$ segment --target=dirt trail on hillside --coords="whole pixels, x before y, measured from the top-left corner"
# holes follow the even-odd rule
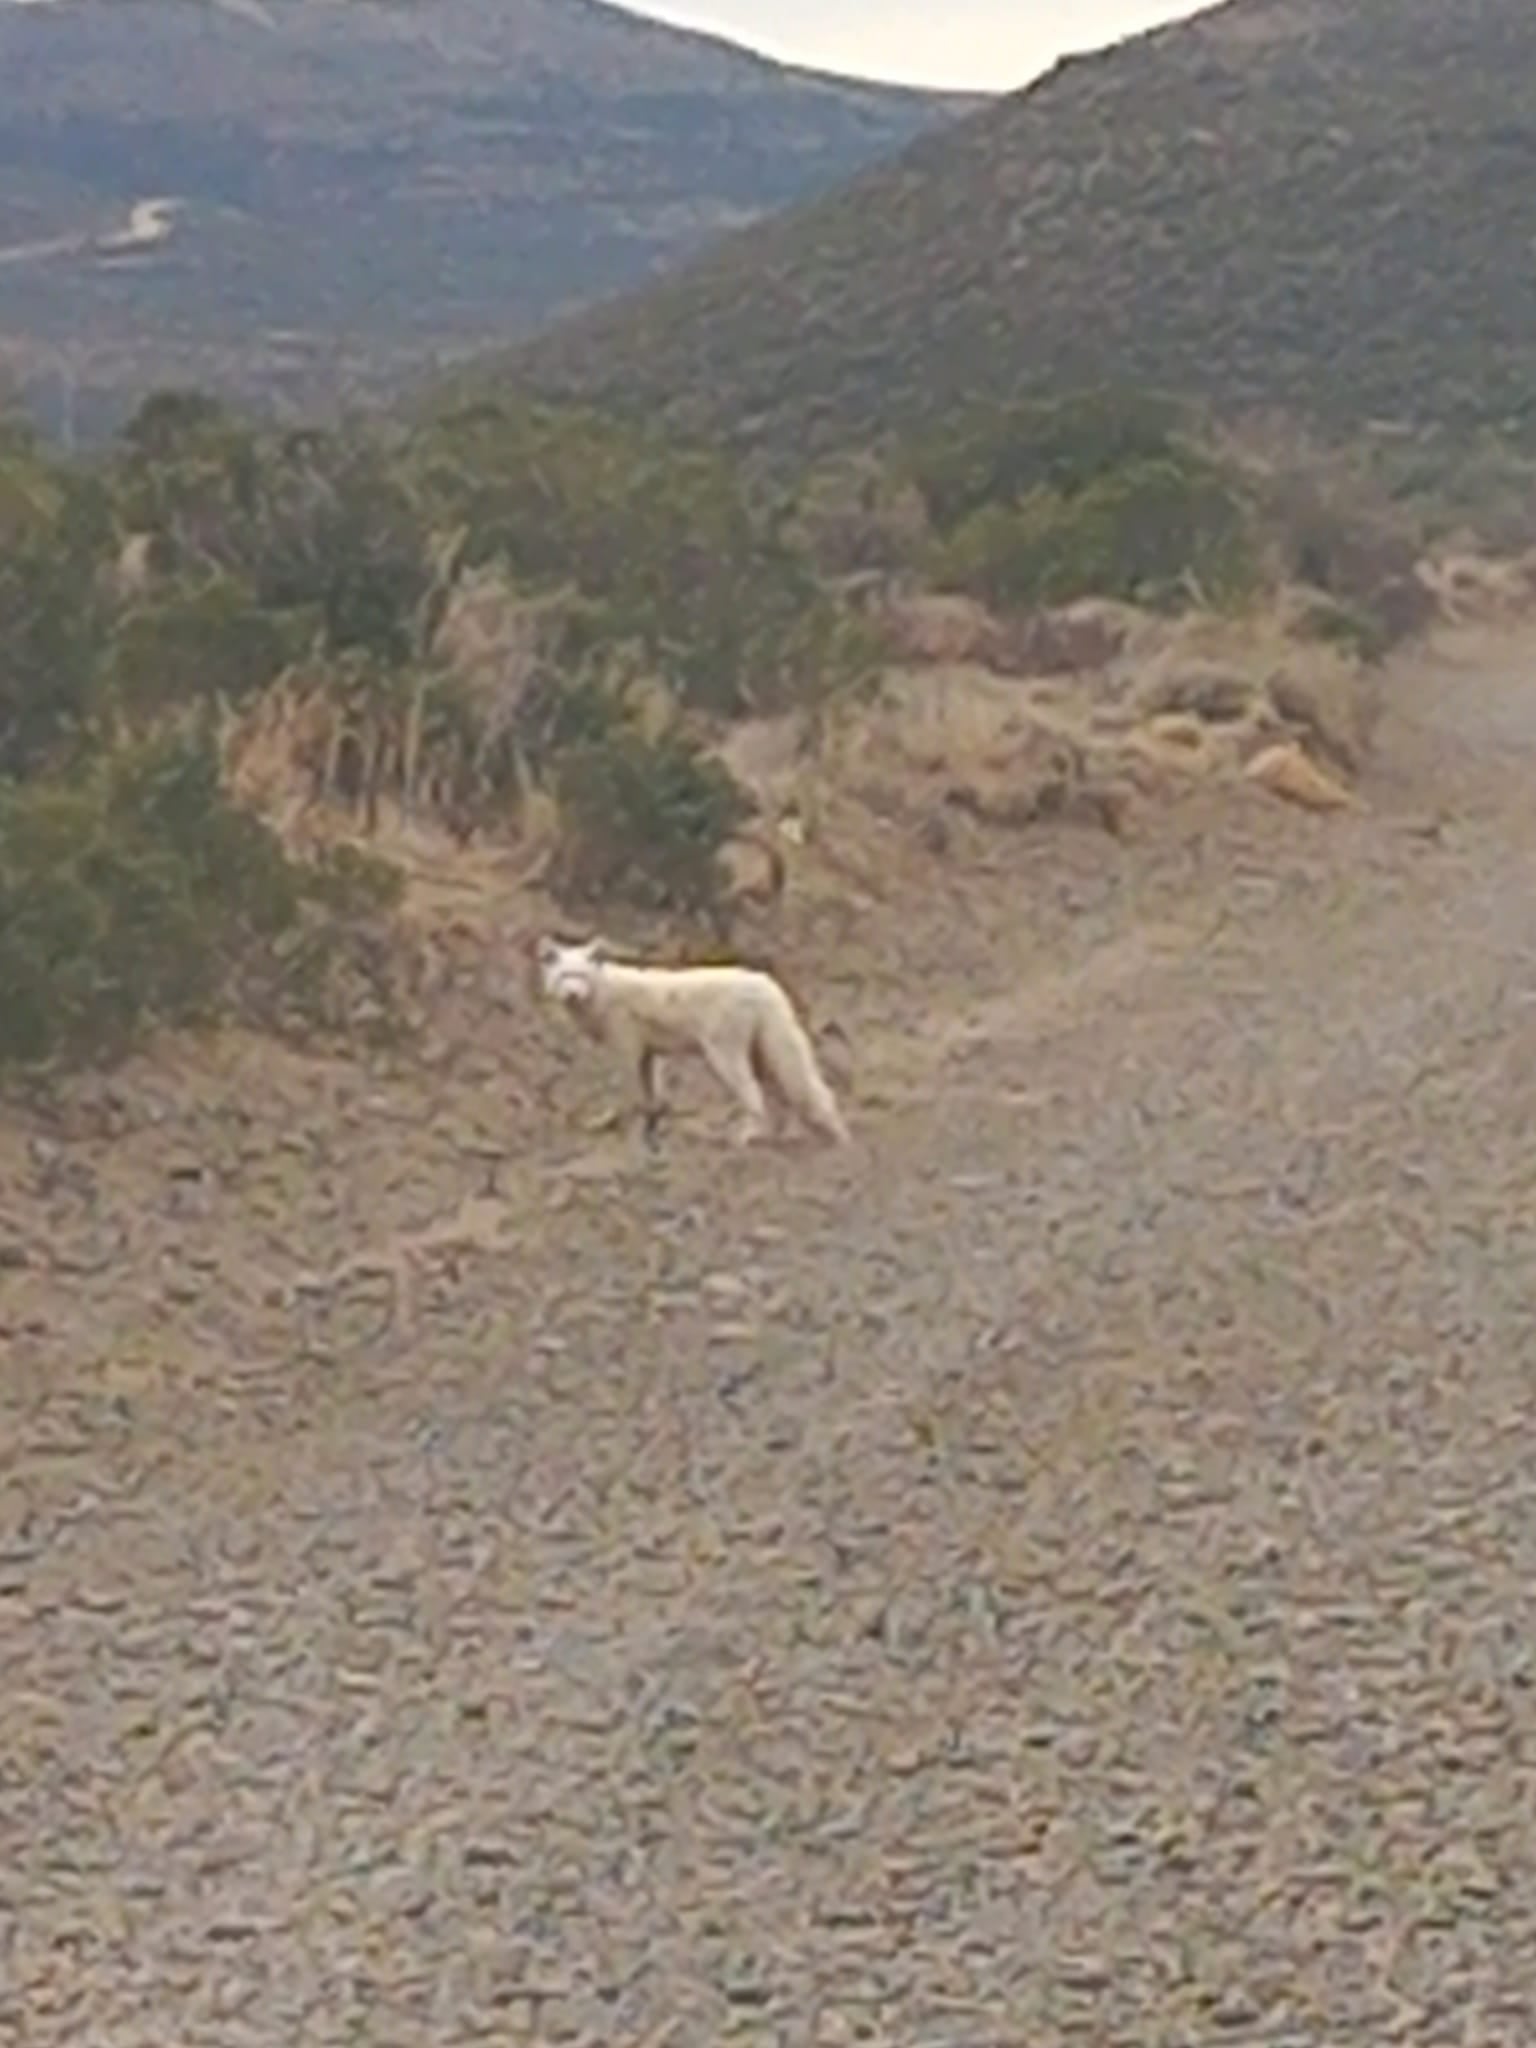
[[[512,1063],[495,1034],[429,1076],[209,1048],[168,1093],[144,1065],[67,1135],[16,1125],[0,1179],[0,1671],[0,2038],[35,2048],[558,2042],[688,2048],[731,2042],[961,2048],[1527,2044],[1536,2003],[1536,1595],[1536,639],[1461,634],[1400,665],[1362,815],[1315,820],[1252,793],[1201,797],[1124,849],[1090,834],[1000,836],[990,866],[924,906],[872,903],[803,949],[816,1006],[854,1036],[854,1151],[720,1152],[724,1113],[700,1085],[658,1157],[583,1122],[615,1093],[585,1047]]]

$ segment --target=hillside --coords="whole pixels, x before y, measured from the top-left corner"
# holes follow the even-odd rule
[[[1058,67],[1050,76],[813,203],[739,235],[665,285],[562,324],[515,356],[509,373],[541,388],[670,409],[692,423],[805,446],[936,412],[963,396],[1011,394],[1036,382],[1108,377],[1157,384],[1229,405],[1280,405],[1342,423],[1526,424],[1536,381],[1536,286],[1529,193],[1536,156],[1536,15],[1528,0],[1488,0],[1456,9],[1439,0],[1232,0],[1200,18]]]
[[[84,392],[133,390],[168,376],[295,397],[530,330],[565,303],[640,282],[721,231],[837,181],[972,102],[858,84],[785,69],[715,39],[662,27],[592,0],[256,0],[68,0],[23,6],[0,0],[0,353],[28,383],[55,386],[61,344]],[[152,224],[138,249],[103,254],[100,239],[127,229],[133,206],[159,196],[183,202],[157,240]]]

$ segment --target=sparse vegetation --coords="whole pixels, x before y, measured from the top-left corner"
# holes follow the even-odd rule
[[[808,567],[751,503],[736,467],[714,451],[687,447],[582,409],[484,406],[458,411],[426,426],[409,455],[433,524],[467,534],[466,565],[498,560],[530,594],[574,586],[585,602],[578,629],[585,647],[627,645],[639,650],[689,709],[725,715],[784,707],[838,686],[854,653]]]
[[[571,904],[615,899],[727,928],[732,900],[725,854],[757,807],[720,756],[728,726],[745,717],[799,712],[808,731],[879,673],[884,613],[860,595],[870,577],[970,608],[981,658],[1003,665],[1089,644],[1078,626],[1062,641],[1042,611],[1086,595],[1161,610],[1235,611],[1262,587],[1292,586],[1288,631],[1326,651],[1330,678],[1381,654],[1393,635],[1382,590],[1413,565],[1413,523],[1345,469],[1215,437],[1170,399],[1108,390],[971,410],[917,438],[823,462],[802,477],[766,477],[726,455],[584,407],[481,404],[399,422],[266,431],[197,392],[148,399],[104,460],[64,463],[13,424],[0,448],[0,965],[11,993],[0,1063],[79,1057],[125,1045],[144,1022],[207,1017],[229,998],[270,1019],[332,1015],[335,975],[354,963],[373,1019],[389,1007],[382,921],[399,879],[358,847],[320,854],[302,824],[318,805],[365,847],[378,845],[387,814],[472,834],[536,830],[548,848],[547,882]],[[1271,688],[1184,667],[1157,679],[1164,714],[1217,701],[1231,745],[1266,717],[1358,756],[1353,723],[1289,673]],[[1026,733],[1019,745],[1054,759],[1055,739]]]
[[[120,1050],[146,1021],[192,1021],[212,1014],[231,987],[275,1016],[312,1011],[325,950],[346,947],[341,928],[376,914],[393,884],[376,861],[305,863],[291,858],[267,823],[232,801],[223,784],[219,733],[226,710],[264,691],[326,620],[325,605],[306,587],[275,603],[273,569],[295,526],[271,515],[284,504],[257,441],[206,401],[167,397],[144,410],[115,460],[88,469],[61,464],[17,428],[6,431],[3,467],[6,540],[0,591],[0,969],[7,995],[0,1027],[0,1064],[65,1060]],[[123,588],[120,541],[125,527],[150,544],[139,552],[153,565]]]
[[[582,411],[485,409],[429,419],[414,429],[261,430],[199,393],[161,392],[142,405],[105,461],[67,465],[12,427],[0,448],[0,778],[0,957],[12,992],[0,1062],[72,1057],[125,1044],[143,1021],[208,1015],[228,989],[266,987],[279,1011],[317,969],[317,931],[341,949],[346,922],[377,914],[381,878],[296,856],[242,799],[262,801],[272,816],[319,799],[351,806],[366,837],[390,801],[465,831],[513,823],[530,790],[543,789],[560,811],[554,871],[570,896],[612,893],[697,915],[720,916],[720,850],[752,805],[704,743],[712,724],[747,711],[815,705],[863,674],[870,652],[862,632],[727,460]],[[502,591],[513,622],[479,668],[454,656],[455,601],[485,575]],[[240,799],[219,769],[233,748]]]

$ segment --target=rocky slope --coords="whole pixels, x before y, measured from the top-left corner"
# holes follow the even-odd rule
[[[8,1934],[0,2038],[38,2048],[379,2040],[1032,2045],[1520,2043],[1536,2001],[1536,1838],[1529,1823],[1536,1570],[1530,1015],[1536,649],[1446,644],[1397,668],[1368,811],[1327,821],[1226,799],[1124,849],[1100,833],[999,834],[990,870],[904,896],[888,862],[791,951],[815,1013],[851,1027],[856,1149],[732,1152],[708,1077],[679,1086],[684,1110],[656,1158],[581,1125],[615,1098],[611,1071],[513,1004],[432,1071],[285,1059],[224,1043],[119,1073],[64,1120],[0,1125],[0,1655],[7,1677],[0,1868]]]

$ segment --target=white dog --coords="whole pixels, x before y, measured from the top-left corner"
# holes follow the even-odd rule
[[[740,1143],[766,1135],[770,1128],[765,1083],[807,1124],[841,1145],[851,1142],[839,1106],[818,1065],[812,1044],[783,987],[769,974],[733,964],[675,968],[621,964],[612,959],[602,939],[569,945],[546,936],[538,940],[535,955],[543,995],[563,1005],[589,1035],[632,1063],[638,1079],[648,1137],[653,1136],[662,1111],[656,1087],[656,1062],[663,1054],[700,1054],[744,1111]]]

